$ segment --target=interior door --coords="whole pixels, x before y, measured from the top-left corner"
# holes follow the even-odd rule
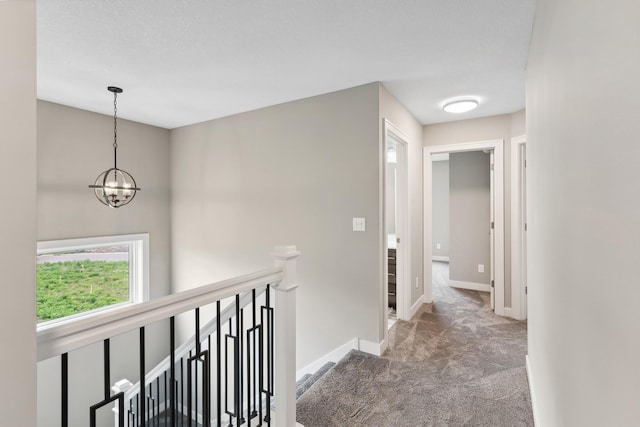
[[[489,226],[490,244],[490,306],[493,311],[495,308],[495,264],[495,259],[494,255],[495,245],[495,229],[494,231],[495,224],[494,189],[495,182],[494,175],[494,152],[492,149],[490,152],[490,222]]]

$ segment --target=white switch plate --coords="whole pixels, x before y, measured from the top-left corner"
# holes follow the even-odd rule
[[[478,264],[478,272],[480,273],[484,273],[485,269],[484,271],[484,265],[482,264]]]
[[[366,222],[365,218],[353,218],[353,231],[366,231]]]
[[[437,249],[441,249],[441,244],[439,243],[437,243],[436,246]]]

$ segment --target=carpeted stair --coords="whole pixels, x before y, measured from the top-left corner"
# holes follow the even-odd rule
[[[298,399],[308,390],[321,378],[331,370],[336,364],[333,362],[328,362],[321,367],[318,371],[313,374],[307,374],[298,380],[296,384],[296,399]]]

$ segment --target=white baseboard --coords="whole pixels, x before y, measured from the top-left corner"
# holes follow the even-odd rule
[[[537,410],[538,408],[536,396],[534,390],[533,380],[530,359],[528,355],[526,355],[526,369],[532,405],[533,418],[534,422],[534,426],[540,426],[539,421],[538,411]]]
[[[312,374],[316,372],[327,363],[332,362],[336,363],[354,349],[358,349],[358,338],[353,338],[346,343],[311,363],[296,371],[296,380],[298,380],[306,374]]]
[[[376,343],[361,339],[359,339],[359,350],[363,352],[371,354],[377,356],[381,356],[387,348],[388,344],[386,339],[380,342],[381,343]]]
[[[516,316],[514,316],[514,312],[513,308],[508,307],[504,307],[504,316],[516,319]]]
[[[432,257],[432,261],[449,262],[449,257],[447,256],[443,256],[433,255]]]
[[[424,302],[424,295],[421,295],[414,305],[411,306],[409,318],[410,320],[420,308],[421,306]]]
[[[491,287],[489,284],[485,284],[472,282],[459,281],[449,280],[449,286],[451,287],[463,289],[480,291],[487,292],[491,292]]]

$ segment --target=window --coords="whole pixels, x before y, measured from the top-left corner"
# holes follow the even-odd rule
[[[148,300],[148,234],[126,235],[98,237],[38,242],[37,259],[37,315],[38,329],[44,329],[48,326],[76,320],[123,305],[133,304]]]

